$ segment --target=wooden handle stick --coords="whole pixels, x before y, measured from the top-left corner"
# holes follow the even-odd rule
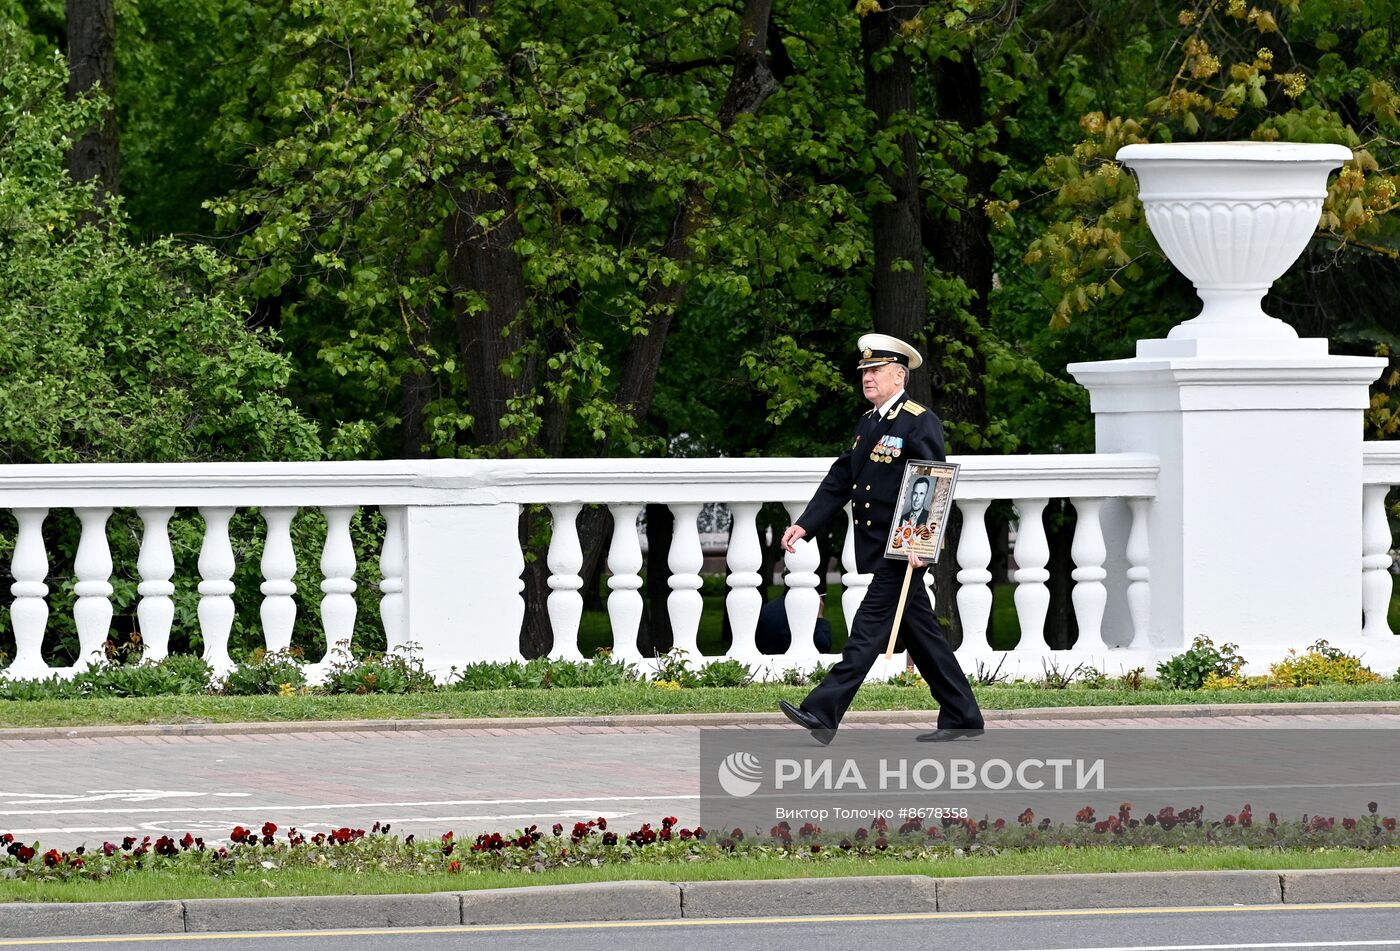
[[[907,567],[900,593],[885,656],[887,660],[892,657],[902,620],[907,595],[914,569],[911,561]]]

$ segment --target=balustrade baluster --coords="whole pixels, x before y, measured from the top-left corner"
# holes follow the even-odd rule
[[[578,645],[579,626],[583,608],[583,599],[580,592],[583,582],[579,573],[583,564],[583,555],[577,530],[577,518],[582,506],[578,503],[559,503],[550,506],[553,524],[547,559],[550,575],[547,581],[551,591],[546,601],[553,634],[553,647],[549,656],[569,660],[582,660]]]
[[[753,502],[733,503],[729,506],[732,517],[727,557],[729,591],[726,602],[732,637],[732,644],[728,656],[750,665],[769,661],[757,651],[755,639],[757,623],[763,600],[761,589],[763,578],[759,571],[762,566],[762,553],[756,521],[761,504]]]
[[[75,670],[105,662],[103,647],[110,634],[113,610],[110,598],[114,588],[110,582],[113,564],[105,527],[113,511],[111,507],[75,508],[81,527],[80,539],[74,563],[76,600],[73,609],[79,644]]]
[[[842,607],[845,622],[849,631],[873,577],[872,573],[861,573],[857,570],[854,541],[855,535],[854,520],[851,508],[847,506],[847,530],[841,557],[843,572],[841,577],[843,586]]]
[[[795,551],[785,555],[787,592],[785,606],[791,637],[790,647],[784,656],[791,666],[809,667],[816,662],[819,656],[814,645],[813,634],[820,605],[820,598],[816,589],[820,579],[817,572],[822,570],[819,547],[814,539],[802,539],[795,544]],[[785,501],[790,523],[795,523],[808,504],[804,501]]]
[[[10,587],[14,600],[9,609],[16,642],[16,656],[5,674],[14,679],[46,678],[53,672],[42,658],[42,645],[49,611],[46,599],[49,589],[44,582],[48,567],[47,555],[42,534],[42,524],[48,512],[47,508],[12,510],[19,527],[11,564],[11,573],[15,580]]]
[[[976,651],[988,645],[988,628],[993,600],[990,584],[993,576],[988,569],[991,559],[992,551],[985,518],[990,502],[986,500],[959,500],[957,502],[963,518],[962,526],[956,555],[959,567],[957,578],[959,588],[956,596],[963,633],[963,643],[972,645]]]
[[[703,506],[699,503],[671,504],[674,517],[674,530],[667,563],[672,573],[669,582],[668,609],[672,625],[674,649],[686,653],[693,659],[699,655],[697,642],[698,628],[703,606],[703,599],[699,590],[703,582],[699,573],[703,565],[703,555],[698,532],[698,518]]]
[[[353,594],[357,587],[354,577],[356,562],[350,531],[350,523],[356,510],[354,506],[333,506],[320,509],[327,521],[327,536],[320,563],[323,579],[320,586],[323,593],[320,609],[327,647],[326,654],[320,663],[321,667],[349,660],[357,607]]]
[[[382,579],[379,585],[382,596],[380,600],[380,615],[386,638],[386,649],[390,652],[401,652],[407,647],[408,639],[404,618],[405,550],[403,535],[405,519],[405,511],[403,506],[383,506],[380,510],[384,518],[385,532],[379,562]]]
[[[198,588],[200,599],[197,610],[201,635],[204,644],[203,659],[212,667],[215,677],[223,676],[235,666],[228,652],[228,642],[235,611],[232,595],[236,587],[231,579],[235,568],[234,556],[229,536],[229,523],[235,511],[233,507],[202,507],[198,511],[206,524],[198,563],[201,579]]]
[[[1385,501],[1390,485],[1363,485],[1363,552],[1362,563],[1363,637],[1390,635],[1388,612],[1393,586],[1390,570],[1392,560],[1389,551],[1392,540],[1385,507]]]
[[[1017,499],[1015,503],[1018,520],[1014,557],[1018,568],[1014,575],[1017,585],[1014,596],[1021,633],[1016,649],[1023,651],[1043,651],[1046,647],[1044,636],[1044,626],[1049,604],[1049,592],[1045,583],[1050,577],[1046,568],[1050,554],[1042,517],[1043,511],[1048,502],[1047,498]]]
[[[296,507],[269,507],[261,510],[266,526],[266,535],[260,566],[264,580],[259,587],[264,598],[259,609],[266,649],[270,652],[286,651],[290,646],[297,609],[295,599],[296,585],[292,580],[296,570],[296,561],[291,535],[291,524],[297,512]]]
[[[634,662],[641,659],[638,638],[643,602],[639,590],[643,582],[639,574],[643,561],[637,525],[643,506],[631,504],[614,504],[609,506],[614,526],[607,561],[609,573],[608,585],[610,592],[607,604],[613,639],[613,659]]]
[[[1072,578],[1076,583],[1071,594],[1078,627],[1078,636],[1073,647],[1076,651],[1096,651],[1106,647],[1102,635],[1102,624],[1108,592],[1102,581],[1108,576],[1103,566],[1107,555],[1100,515],[1102,499],[1080,497],[1072,500],[1077,516],[1071,554],[1075,567],[1072,572]]]
[[[1130,565],[1126,574],[1129,581],[1126,591],[1133,631],[1131,647],[1145,648],[1150,646],[1150,612],[1149,530],[1148,521],[1151,499],[1130,499],[1132,522],[1126,547],[1126,556]]]
[[[174,611],[172,596],[176,588],[171,581],[175,568],[168,527],[175,509],[167,507],[143,508],[137,510],[143,524],[137,567],[140,579],[137,589],[140,599],[137,606],[137,617],[143,648],[142,661],[158,662],[167,656]]]

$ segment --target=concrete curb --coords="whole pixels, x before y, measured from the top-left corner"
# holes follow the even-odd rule
[[[208,736],[340,732],[477,731],[495,729],[529,730],[556,727],[615,727],[688,726],[701,727],[787,725],[788,721],[779,713],[699,713],[561,717],[515,717],[459,719],[353,720],[108,725],[13,728],[0,728],[0,740],[91,738],[130,736]],[[1051,707],[983,711],[987,721],[1038,721],[1165,718],[1206,718],[1246,716],[1293,716],[1400,715],[1400,701],[1352,701],[1346,702],[1248,703],[1201,705],[1184,704]],[[905,725],[931,723],[936,718],[937,710],[851,711],[844,720],[849,723]]]
[[[571,922],[791,917],[838,915],[948,913],[1077,909],[1203,907],[1329,903],[1400,902],[1400,868],[1255,871],[1196,871],[929,878],[922,876],[897,876],[688,882],[632,881],[403,895],[171,900],[152,902],[47,904],[39,903],[0,904],[0,937],[49,937],[401,927],[434,927]]]

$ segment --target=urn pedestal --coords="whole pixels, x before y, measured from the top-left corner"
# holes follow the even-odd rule
[[[1154,452],[1161,461],[1158,493],[1150,512],[1151,640],[1165,655],[1177,653],[1199,635],[1237,644],[1255,671],[1282,657],[1286,648],[1325,638],[1341,642],[1361,629],[1362,414],[1369,402],[1369,386],[1385,364],[1380,359],[1330,356],[1325,339],[1300,339],[1292,327],[1266,314],[1260,303],[1271,285],[1297,258],[1316,229],[1329,174],[1351,156],[1343,146],[1279,143],[1194,143],[1127,146],[1117,156],[1137,177],[1147,220],[1164,253],[1195,285],[1204,305],[1200,313],[1173,328],[1165,339],[1139,341],[1133,359],[1070,365],[1069,370],[1091,393],[1098,452]],[[1127,511],[1104,512],[1110,551],[1123,551],[1128,523]],[[1108,625],[1127,628],[1125,596],[1110,589]],[[1106,565],[1121,589],[1127,565]]]

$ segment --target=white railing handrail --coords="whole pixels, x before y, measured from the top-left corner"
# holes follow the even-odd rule
[[[1381,484],[1396,485],[1400,484],[1400,441],[1366,441],[1362,443],[1363,485],[1377,485]]]
[[[831,465],[831,458],[729,458],[685,459],[400,460],[361,462],[42,464],[0,466],[0,508],[192,506],[465,505],[514,503],[727,502],[806,500]],[[1156,496],[1157,458],[1144,453],[953,456],[962,467],[957,496],[964,499],[1089,496],[1129,498]]]

